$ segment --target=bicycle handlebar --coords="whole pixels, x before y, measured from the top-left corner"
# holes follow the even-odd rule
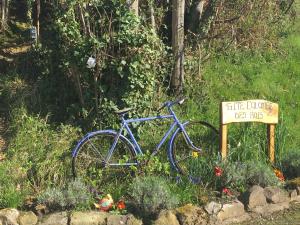
[[[169,108],[176,104],[180,104],[178,105],[184,104],[182,103],[186,100],[184,99],[186,98],[183,97],[179,98],[172,102],[170,101],[165,102],[164,104],[157,109],[158,112],[162,110],[163,108],[167,107]]]

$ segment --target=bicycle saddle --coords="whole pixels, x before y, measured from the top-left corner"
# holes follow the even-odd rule
[[[131,108],[127,108],[123,109],[115,111],[115,112],[117,115],[121,115],[125,114],[133,109]]]

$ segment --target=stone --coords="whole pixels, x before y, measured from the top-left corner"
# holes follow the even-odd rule
[[[72,212],[72,213],[70,217],[70,225],[106,225],[106,221],[109,215],[108,213],[95,211],[91,211],[87,212]]]
[[[244,206],[240,201],[237,200],[231,203],[225,204],[224,204],[221,210],[217,215],[217,218],[221,221],[222,221],[238,217],[244,216],[245,213]]]
[[[275,204],[270,204],[263,206],[259,206],[252,210],[252,212],[253,212],[260,215],[261,216],[268,216],[276,212],[284,210],[289,208],[289,203],[287,202],[284,202]]]
[[[107,225],[125,225],[127,220],[127,217],[124,215],[116,215],[112,214],[108,216],[107,219]]]
[[[59,212],[57,213],[53,213],[45,216],[39,221],[38,225],[67,225],[68,223],[68,217],[67,212]]]
[[[175,214],[171,210],[167,210],[165,211],[161,211],[158,216],[158,218],[154,221],[153,225],[180,225]]]
[[[204,209],[198,207],[191,204],[188,204],[186,205],[176,209],[176,215],[178,219],[180,224],[189,225],[206,225],[208,220],[208,217]]]
[[[19,217],[18,219],[19,225],[36,225],[38,221],[38,217],[31,211],[27,212],[21,212]]]
[[[289,199],[287,193],[283,191],[283,190],[278,187],[266,187],[264,190],[264,194],[267,200],[267,202],[277,204],[275,203],[280,203],[289,201]]]
[[[107,225],[142,225],[142,221],[135,218],[132,214],[124,215],[119,215],[109,214],[107,218]]]
[[[252,187],[246,192],[241,196],[241,200],[248,209],[250,210],[258,206],[262,206],[267,204],[267,202],[266,198],[264,194],[264,189],[261,187],[257,185],[255,185]]]
[[[6,208],[8,209],[4,209],[0,210],[0,224],[6,225],[18,225],[18,224],[17,220],[20,214],[18,210],[16,209],[10,208]]]
[[[300,186],[297,186],[296,189],[298,195],[300,195]]]
[[[127,217],[126,225],[143,225],[143,224],[142,220],[140,220],[134,217],[132,214],[128,214]]]
[[[293,191],[292,189],[289,193],[289,196],[291,201],[295,200],[297,197],[297,191],[295,188]]]
[[[210,202],[207,204],[206,204],[204,208],[207,213],[211,215],[213,214],[217,214],[222,208],[222,204],[214,202],[213,200],[212,202]]]

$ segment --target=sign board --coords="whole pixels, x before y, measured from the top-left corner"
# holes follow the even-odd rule
[[[248,100],[246,101],[223,102],[222,103],[222,124],[227,124],[237,122],[260,122],[270,124],[278,124],[278,104],[263,100]]]
[[[274,103],[264,100],[245,100],[247,101],[242,101],[222,102],[220,109],[221,114],[220,129],[221,136],[220,145],[221,154],[223,159],[227,156],[227,135],[228,131],[227,128],[228,124],[232,123],[247,122],[257,122],[264,123],[268,124],[268,145],[270,160],[273,163],[275,159],[275,126],[278,122],[278,115],[279,109],[278,104]]]

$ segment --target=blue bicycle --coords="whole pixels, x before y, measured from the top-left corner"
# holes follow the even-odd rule
[[[125,176],[131,166],[139,166],[141,162],[139,162],[138,156],[143,154],[142,150],[129,126],[132,123],[149,121],[154,120],[160,120],[171,119],[173,122],[151,155],[156,155],[171,134],[168,145],[168,158],[172,168],[179,174],[188,176],[192,180],[199,180],[199,171],[201,168],[202,153],[210,153],[218,149],[219,136],[217,129],[208,123],[203,121],[193,122],[188,121],[181,123],[172,108],[175,105],[181,105],[185,99],[178,99],[172,102],[170,101],[164,103],[158,110],[158,112],[167,107],[169,115],[159,115],[151,117],[132,119],[124,119],[125,115],[132,109],[125,109],[115,112],[120,116],[121,124],[119,131],[111,130],[101,130],[89,133],[79,141],[72,154],[72,168],[74,177],[80,177],[91,182],[100,181],[106,182],[104,178],[111,180],[112,178],[119,179]]]

